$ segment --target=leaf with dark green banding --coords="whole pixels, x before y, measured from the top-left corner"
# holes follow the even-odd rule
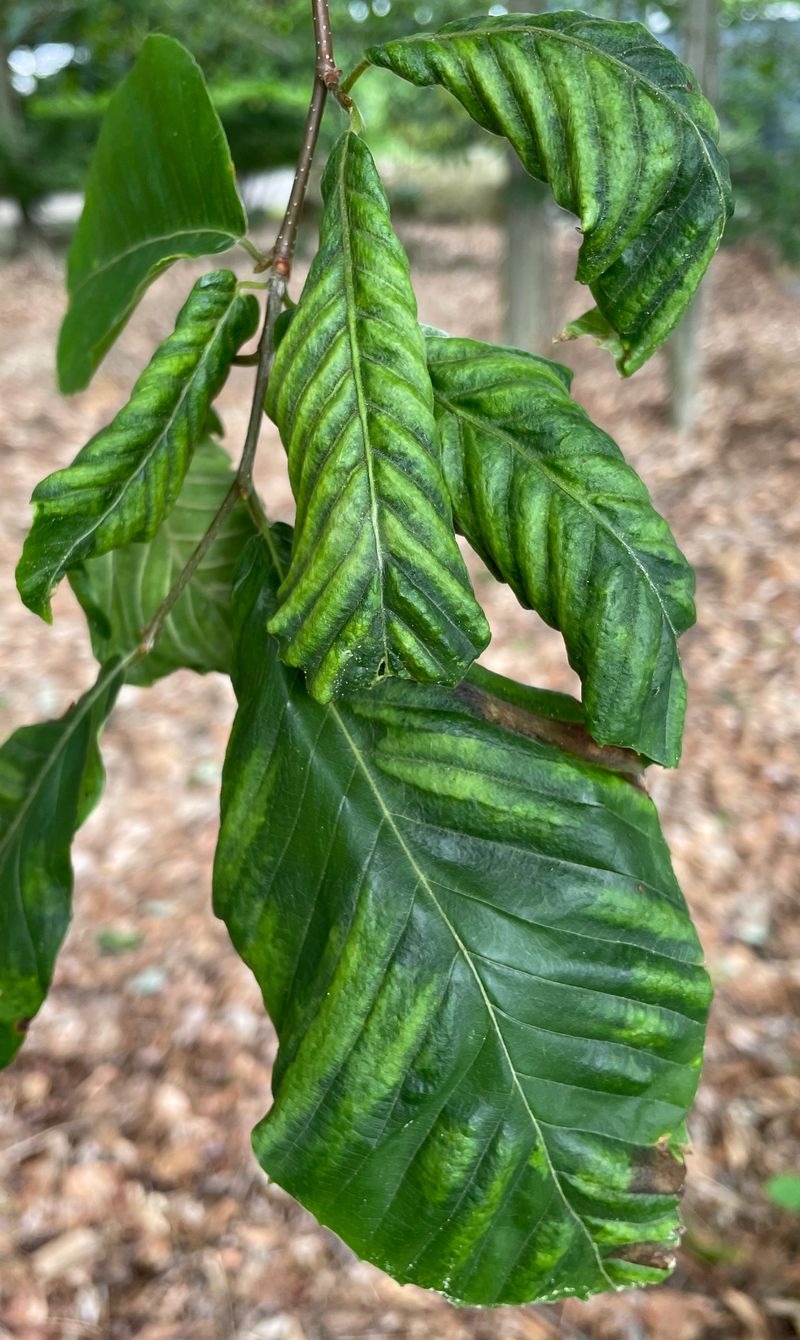
[[[346,131],[330,156],[322,182],[324,206],[319,249],[295,312],[277,349],[266,405],[286,445],[297,512],[292,560],[271,625],[286,663],[305,668],[311,694],[323,702],[391,675],[455,683],[489,639],[488,626],[475,600],[455,538],[439,458],[430,385],[406,256],[391,227],[387,201],[369,150],[357,135]]]
[[[456,21],[431,34],[419,34],[370,48],[367,59],[419,85],[440,84],[455,96],[481,126],[508,139],[531,175],[549,182],[557,202],[580,217],[583,238],[576,277],[590,287],[601,314],[619,339],[618,367],[625,376],[637,370],[664,341],[685,310],[719,244],[732,204],[727,166],[718,149],[719,126],[714,111],[699,92],[695,75],[639,23],[617,23],[569,11],[540,15],[513,14]]]
[[[94,654],[101,663],[136,647],[143,627],[159,607],[205,533],[235,478],[227,452],[210,438],[199,444],[174,509],[149,543],[133,543],[84,564],[70,574],[70,582],[88,618]],[[127,674],[127,681],[144,687],[182,667],[200,673],[215,671],[230,674],[232,658],[230,599],[233,577],[244,545],[253,532],[253,524],[243,503],[238,503],[228,514],[208,552],[168,616],[150,654],[134,662]]]
[[[60,719],[18,729],[0,749],[0,1067],[7,1065],[21,1046],[28,1021],[36,1014],[47,995],[57,955],[70,921],[73,877],[69,850],[75,833],[95,805],[103,788],[104,774],[97,740],[124,678],[124,665],[117,661],[101,669],[96,684]]]
[[[570,372],[549,361],[515,350],[428,332],[427,351],[442,446],[442,460],[457,526],[499,579],[508,582],[523,605],[533,608],[564,636],[571,665],[581,677],[587,727],[599,742],[626,746],[670,767],[679,761],[687,691],[678,653],[678,638],[694,621],[694,576],[666,524],[653,507],[646,488],[612,441],[569,396]]]
[[[246,551],[234,594],[237,712],[224,770],[221,832],[215,867],[215,908],[258,981],[279,1036],[272,1109],[254,1132],[255,1150],[267,1173],[366,1258],[394,1275],[470,1304],[524,1303],[661,1280],[676,1242],[684,1117],[696,1089],[710,989],[696,938],[650,800],[631,780],[543,740],[525,694],[484,671],[455,690],[392,680],[346,705],[315,704],[264,633],[278,579],[265,545],[256,539]],[[547,699],[545,722],[575,726],[576,707]]]
[[[106,112],[90,169],[83,212],[70,247],[67,264],[69,307],[61,331],[58,350],[59,383],[64,393],[84,388],[149,284],[176,259],[221,253],[234,245],[246,232],[246,215],[236,189],[233,166],[225,135],[195,60],[179,43],[161,34],[147,37],[132,71],[116,91]]]
[[[17,569],[17,584],[25,605],[50,622],[50,594],[64,575],[85,560],[132,542],[151,539],[174,505],[196,446],[206,425],[210,405],[224,383],[236,351],[255,329],[259,310],[255,296],[238,294],[236,277],[229,271],[213,271],[198,280],[178,317],[174,332],[162,343],[134,387],[126,407],[82,449],[68,468],[55,472],[38,485],[33,494],[34,520]]]

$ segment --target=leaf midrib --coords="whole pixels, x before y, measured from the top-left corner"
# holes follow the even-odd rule
[[[105,673],[100,675],[93,686],[83,698],[83,710],[75,713],[63,734],[59,736],[55,747],[45,758],[23,803],[0,841],[0,858],[4,858],[10,847],[11,840],[24,820],[47,775],[75,732],[107,688],[109,683],[117,673],[122,673],[139,654],[138,647],[121,660],[115,662]]]
[[[616,1286],[605,1270],[596,1242],[578,1213],[574,1210],[562,1188],[540,1125],[529,1103],[521,1084],[496,1016],[494,1007],[466,945],[444,911],[424,871],[416,860],[382,795],[376,780],[363,754],[349,731],[338,709],[332,704],[329,710],[352,752],[355,760],[375,798],[387,827],[391,830],[419,883],[426,893],[454,941],[475,981],[516,1090],[529,1117],[546,1162],[553,1183],[568,1215],[580,1228],[593,1252],[601,1275],[611,1290]]]
[[[707,147],[704,134],[687,110],[662,88],[619,58],[586,40],[551,28],[539,28],[532,24],[513,24],[494,27],[482,27],[447,33],[439,32],[415,35],[385,44],[384,50],[391,46],[407,46],[434,41],[442,43],[457,42],[459,38],[477,37],[489,39],[493,36],[511,33],[532,34],[545,40],[549,38],[563,42],[590,54],[623,72],[630,79],[648,90],[656,100],[664,103],[679,118],[687,124],[698,141],[719,194],[722,221],[718,231],[721,237],[728,211],[726,195],[720,178]]]
[[[596,525],[603,530],[623,549],[640,572],[655,598],[674,641],[677,655],[677,632],[655,583],[635,551],[592,504],[574,492],[549,469],[546,464],[533,453],[529,453],[517,443],[515,439],[492,423],[488,424],[477,415],[471,413],[452,403],[434,387],[435,400],[458,422],[464,420],[485,435],[493,436],[527,464],[540,472],[553,488],[561,492],[583,511],[589,514]]]
[[[419,865],[398,826],[395,816],[385,803],[379,787],[366,759],[348,730],[336,704],[330,704],[327,710],[341,732],[353,755],[356,765],[363,775],[375,798],[387,827],[392,831],[416,878],[432,902],[474,978],[516,1090],[528,1115],[542,1150],[555,1188],[569,1217],[577,1224],[591,1247],[601,1275],[611,1290],[616,1287],[605,1269],[596,1244],[589,1230],[571,1205],[561,1185],[539,1122],[532,1110],[520,1082],[498,1023],[492,1003],[485,989],[469,951],[443,910],[425,873]],[[259,528],[269,551],[279,579],[283,579],[285,569],[269,525],[260,521]]]
[[[169,417],[131,473],[112,497],[104,512],[96,519],[93,525],[81,531],[58,563],[54,571],[62,577],[69,569],[69,562],[78,546],[99,529],[111,514],[121,506],[126,494],[142,471],[146,468],[160,449],[167,435],[172,429],[195,381],[206,364],[211,352],[239,297],[238,288],[234,288],[229,302],[216,325],[198,361],[187,380]],[[48,589],[52,590],[54,584],[52,580]],[[191,446],[188,454],[191,459],[192,451]],[[72,467],[66,467],[65,474]],[[137,537],[130,537],[129,543]]]
[[[228,229],[213,224],[200,228],[185,228],[166,234],[156,235],[145,240],[134,244],[104,261],[82,277],[69,292],[70,300],[75,299],[90,282],[130,256],[155,244],[171,241],[176,238],[218,234],[218,236],[230,238],[231,246],[235,245],[241,235],[231,233]]]

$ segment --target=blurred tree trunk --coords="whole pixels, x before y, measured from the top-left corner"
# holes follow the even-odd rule
[[[703,375],[701,337],[708,291],[702,286],[668,345],[670,373],[670,407],[673,424],[683,433],[691,431],[695,424],[700,406],[700,392]],[[717,98],[719,55],[718,0],[690,0],[685,9],[685,30],[683,44],[683,58],[698,76],[703,93],[713,103]]]
[[[11,84],[7,50],[0,43],[0,144],[5,151],[16,159],[22,147],[23,130],[24,128],[16,94]]]
[[[504,269],[505,337],[510,344],[533,352],[550,353],[554,333],[552,282],[553,248],[552,241],[552,208],[548,186],[529,177],[513,150],[508,150],[509,176],[505,201],[505,227],[506,245]],[[540,12],[546,8],[545,0],[509,0],[508,10],[518,12]]]
[[[0,160],[5,160],[10,168],[10,177],[12,188],[17,186],[16,178],[24,168],[25,160],[25,129],[17,95],[11,83],[7,52],[0,42]],[[28,200],[18,199],[23,217],[24,231],[29,225]],[[25,193],[17,192],[18,196]]]

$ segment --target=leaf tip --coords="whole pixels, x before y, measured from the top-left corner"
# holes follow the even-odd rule
[[[51,599],[54,588],[53,584],[48,580],[43,581],[37,572],[29,573],[25,550],[22,555],[17,566],[15,577],[17,589],[23,605],[49,625],[53,623]]]
[[[584,336],[592,338],[595,344],[607,350],[614,358],[621,373],[627,376],[626,365],[631,353],[626,348],[621,336],[596,306],[567,324],[563,331],[556,338],[556,342],[568,342]]]

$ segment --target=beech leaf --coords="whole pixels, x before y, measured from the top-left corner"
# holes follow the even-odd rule
[[[614,334],[618,369],[627,376],[637,370],[667,337],[687,307],[721,239],[732,205],[728,168],[718,149],[719,128],[715,112],[700,93],[696,76],[642,25],[597,19],[575,10],[536,15],[512,14],[455,21],[434,32],[402,38],[368,49],[367,59],[419,85],[439,84],[452,93],[481,126],[507,138],[529,173],[550,183],[556,202],[579,217],[583,236],[576,278],[590,287],[604,322]]]
[[[509,583],[522,604],[533,608],[564,636],[570,662],[581,678],[587,727],[599,742],[625,746],[670,767],[679,761],[687,691],[678,652],[678,638],[694,621],[694,575],[663,518],[655,511],[646,488],[614,443],[569,396],[570,372],[542,358],[516,350],[428,333],[427,350],[442,444],[442,459],[457,526],[497,577]]]
[[[234,273],[216,270],[199,278],[178,317],[175,330],[156,350],[147,368],[138,380],[124,409],[82,449],[69,467],[51,474],[36,487],[33,495],[34,521],[17,568],[17,584],[24,603],[49,623],[51,592],[66,573],[85,560],[129,543],[151,539],[176,502],[195,447],[205,428],[211,403],[225,382],[236,350],[255,330],[259,308],[254,295],[239,295]]]
[[[70,582],[88,618],[94,653],[101,663],[136,647],[142,629],[170,591],[211,522],[235,477],[226,450],[208,437],[198,446],[174,508],[150,542],[134,542],[78,566],[70,575]],[[231,671],[230,597],[233,577],[244,545],[254,530],[244,503],[237,503],[225,518],[214,541],[166,619],[151,652],[131,665],[126,678],[130,683],[145,686],[178,669],[187,668],[199,673]]]
[[[70,920],[73,877],[70,856],[72,838],[98,801],[105,780],[97,740],[124,678],[124,663],[114,661],[102,669],[94,686],[60,719],[20,728],[0,747],[0,1068],[8,1064],[22,1043],[27,1025],[45,999],[52,977],[55,961]]]
[[[236,716],[224,768],[221,831],[215,866],[215,908],[257,979],[279,1037],[271,1110],[254,1132],[254,1147],[265,1171],[364,1257],[395,1276],[469,1304],[526,1303],[657,1281],[669,1270],[679,1233],[677,1206],[685,1115],[696,1090],[710,991],[698,944],[650,801],[629,775],[538,738],[539,719],[524,691],[484,671],[456,689],[393,679],[342,704],[319,705],[307,694],[301,675],[281,664],[266,628],[283,564],[280,540],[253,540],[245,553],[234,596]],[[574,727],[576,708],[551,695],[544,724]]]
[[[113,95],[105,115],[90,168],[83,211],[66,260],[69,307],[61,329],[58,350],[59,384],[65,394],[83,389],[149,284],[177,258],[217,254],[230,248],[246,233],[247,219],[237,191],[228,143],[200,70],[191,54],[174,39],[158,34],[147,36],[132,70]]]
[[[298,304],[278,346],[266,404],[286,447],[297,512],[292,559],[271,624],[287,663],[305,668],[311,693],[322,702],[392,675],[447,682],[457,682],[489,639],[488,625],[474,598],[455,535],[439,458],[430,382],[406,256],[392,229],[386,198],[368,147],[348,130],[333,150],[322,181],[324,208],[319,249]]]

